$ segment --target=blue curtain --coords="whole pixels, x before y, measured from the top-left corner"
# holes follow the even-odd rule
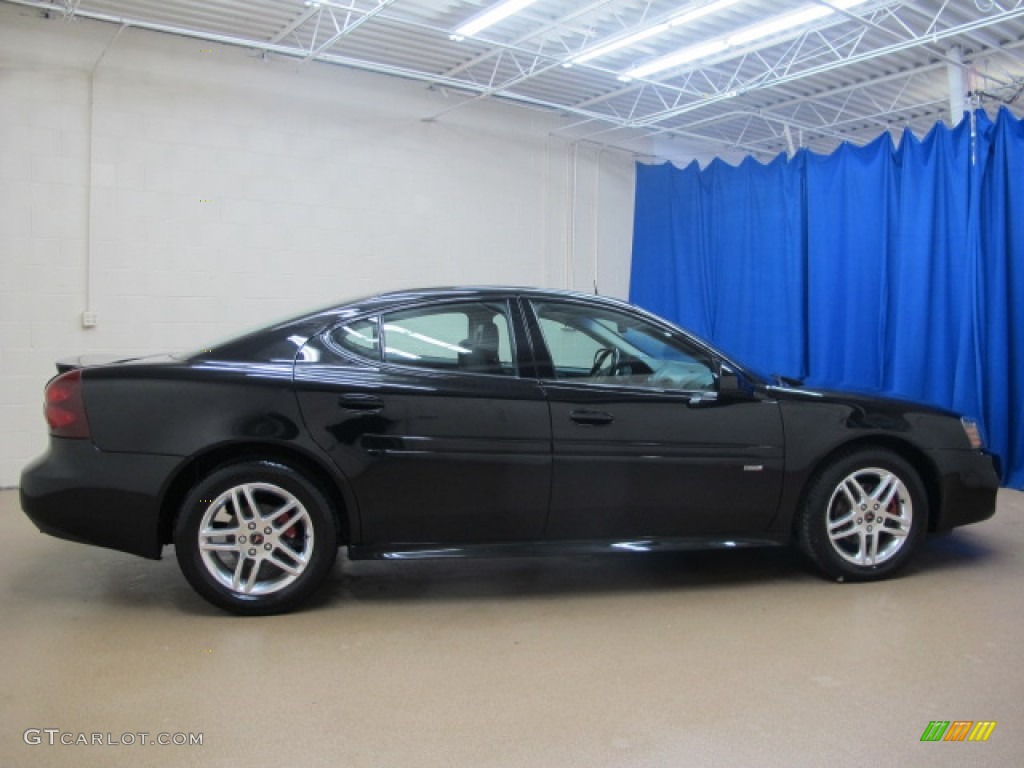
[[[993,125],[982,113],[978,117],[978,161],[983,170],[977,197],[978,257],[974,276],[975,314],[970,332],[976,345],[975,366],[970,386],[976,396],[988,439],[1003,458],[1007,484],[1016,488],[1024,488],[1024,122],[1013,119],[1007,110],[1002,110]]]
[[[749,158],[735,168],[717,159],[706,168],[638,165],[630,299],[635,303],[674,320],[760,370],[805,377],[811,385],[836,386],[894,394],[945,406],[980,419],[989,447],[1000,455],[1005,485],[1024,488],[1024,125],[1004,109],[993,123],[981,110],[952,130],[939,123],[921,140],[906,132],[898,149],[885,134],[863,148],[845,144],[828,157],[802,151],[789,161],[781,155],[765,166]]]
[[[715,159],[704,172],[694,163],[680,171],[669,165],[638,165],[630,300],[680,324],[706,339],[720,341],[739,359],[751,361],[771,360],[778,370],[802,372],[804,355],[802,335],[806,324],[804,300],[806,270],[804,252],[803,177],[793,169],[802,163],[802,157],[790,164],[783,156],[764,166],[749,158],[736,168]]]

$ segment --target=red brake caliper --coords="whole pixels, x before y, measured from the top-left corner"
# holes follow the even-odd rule
[[[282,535],[287,538],[292,539],[296,539],[299,533],[295,524],[284,530]],[[282,525],[286,524],[293,516],[291,512],[286,512],[283,516],[283,521]]]

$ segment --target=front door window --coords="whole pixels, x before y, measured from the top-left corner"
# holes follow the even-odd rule
[[[710,355],[685,338],[639,318],[610,309],[566,303],[535,301],[534,306],[543,337],[552,360],[555,379],[585,383],[640,387],[664,390],[706,391],[714,388],[713,362]]]

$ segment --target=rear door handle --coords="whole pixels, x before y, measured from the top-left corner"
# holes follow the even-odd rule
[[[350,411],[354,411],[362,413],[375,413],[383,410],[384,404],[382,400],[376,396],[364,394],[349,394],[341,397],[338,403],[341,408]]]
[[[396,437],[380,435],[366,435],[361,438],[361,445],[370,455],[379,456],[389,451],[403,451],[405,447],[404,439],[400,437]]]
[[[598,426],[611,424],[614,420],[613,415],[607,412],[582,409],[570,411],[569,417],[572,421],[578,424],[592,426]]]

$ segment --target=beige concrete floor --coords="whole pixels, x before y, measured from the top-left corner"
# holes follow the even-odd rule
[[[15,491],[0,492],[0,671],[0,766],[337,766],[341,767],[532,766],[551,768],[618,766],[947,766],[1024,764],[1024,493],[1001,491],[998,515],[988,522],[928,541],[906,577],[869,586],[820,581],[788,550],[455,562],[341,563],[330,585],[305,612],[280,617],[244,620],[214,611],[189,590],[171,556],[156,562],[43,537],[20,513]],[[124,739],[124,733],[202,733],[203,746],[75,745],[27,745],[22,734],[31,728]],[[920,743],[929,720],[997,720],[987,743]]]

